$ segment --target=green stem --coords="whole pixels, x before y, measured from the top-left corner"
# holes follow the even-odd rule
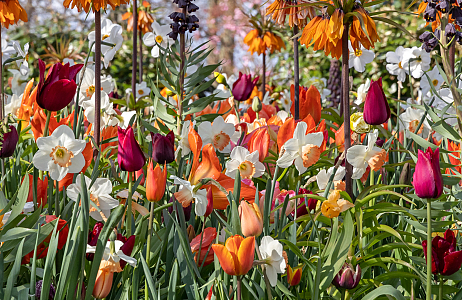
[[[432,238],[431,217],[431,200],[429,197],[427,200],[427,274],[426,291],[427,295],[426,296],[426,300],[431,300],[431,290],[432,268]]]
[[[440,276],[439,292],[439,298],[437,299],[442,300],[443,300],[443,291],[444,281],[443,276]]]
[[[55,195],[55,216],[58,217],[59,217],[60,213],[59,200],[59,182],[57,179],[55,182],[56,186]]]
[[[127,214],[126,218],[127,226],[126,224],[127,231],[127,235],[130,236],[132,235],[131,221],[132,209],[132,202],[133,188],[133,184],[131,176],[132,174],[130,173],[129,172],[128,177],[129,191],[127,201]],[[134,176],[134,171],[133,173]]]
[[[155,202],[150,202],[150,213],[148,227],[148,231],[147,244],[146,261],[149,267],[150,254],[151,242],[151,238],[153,230],[153,226],[154,206]],[[149,299],[149,290],[147,289],[145,289],[145,299]],[[145,286],[147,286],[147,281],[145,278]]]
[[[43,137],[47,137],[49,132],[49,124],[51,117],[51,111],[47,111],[47,117],[44,130],[43,135]]]

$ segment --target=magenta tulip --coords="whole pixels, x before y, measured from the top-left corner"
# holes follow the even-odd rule
[[[448,228],[444,234],[444,238],[437,236],[433,238],[432,243],[432,273],[436,275],[436,274],[440,274],[445,276],[449,276],[453,274],[458,271],[461,267],[462,263],[462,251],[456,251],[456,238],[453,232]],[[425,239],[422,243],[425,259],[427,256],[427,242]]]
[[[243,101],[247,100],[250,96],[254,88],[257,83],[259,78],[258,75],[252,82],[251,75],[243,74],[240,71],[238,80],[233,84],[232,91],[233,96],[236,101]]]
[[[4,158],[9,157],[13,155],[19,138],[18,133],[15,127],[11,125],[9,125],[9,132],[5,133],[3,133],[3,137],[1,134],[0,137],[0,158]]]
[[[77,74],[83,66],[83,64],[77,64],[71,67],[68,63],[64,65],[60,63],[54,64],[49,71],[46,80],[45,77],[45,71],[46,67],[43,61],[39,59],[40,80],[39,80],[37,96],[37,102],[40,107],[49,111],[58,111],[64,108],[73,100],[77,87],[75,80]]]
[[[352,289],[356,287],[358,285],[361,278],[361,269],[358,263],[356,266],[356,271],[350,263],[345,262],[338,274],[335,276],[332,282],[337,288]]]
[[[370,87],[365,99],[363,116],[364,120],[367,124],[374,125],[380,125],[388,121],[391,115],[389,106],[382,87],[382,80],[380,77],[378,81],[371,81]]]
[[[175,160],[174,137],[173,131],[171,131],[165,136],[159,133],[151,133],[153,149],[152,152],[152,156],[153,160],[159,164],[163,165],[165,163],[169,164]]]
[[[439,159],[439,147],[433,152],[430,146],[425,153],[418,149],[418,157],[413,178],[413,183],[415,190],[416,195],[422,198],[436,198],[440,197],[443,191],[443,180],[442,175],[440,170]]]
[[[140,170],[145,164],[146,160],[144,155],[138,143],[135,138],[133,130],[130,125],[127,129],[123,129],[118,126],[118,137],[119,141],[118,150],[118,160],[120,168],[124,171],[133,172]]]

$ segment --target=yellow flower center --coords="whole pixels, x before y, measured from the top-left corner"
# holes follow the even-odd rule
[[[241,177],[246,179],[250,179],[255,173],[255,167],[253,163],[246,160],[239,165],[239,169]]]
[[[144,92],[141,88],[139,91],[138,89],[138,94],[141,95],[145,94],[144,93]]]
[[[401,62],[399,62],[398,67],[401,69],[403,69]]]
[[[159,35],[158,34],[155,38],[155,39],[158,44],[162,43],[163,39],[163,37]]]
[[[363,53],[362,50],[358,49],[356,49],[354,53],[355,53],[355,56],[360,57],[362,54]]]
[[[419,125],[419,120],[415,119],[417,120],[411,120],[413,121],[409,122],[409,131],[413,132],[414,134],[417,129],[418,123]],[[418,133],[419,134],[421,134],[423,130],[423,126],[422,125]]]
[[[220,150],[221,151],[229,144],[230,140],[230,139],[229,135],[228,135],[222,131],[220,133],[215,135],[212,140],[214,147]]]
[[[98,206],[100,205],[98,197],[97,197],[92,194],[90,194],[90,199],[95,205],[96,206],[100,207]],[[98,210],[92,205],[90,205],[90,212],[94,212]]]
[[[89,86],[86,90],[86,95],[87,97],[91,97],[94,93],[95,91],[95,87],[96,86],[93,85]]]
[[[435,87],[438,85],[439,81],[436,79],[432,80],[433,87],[434,85]]]
[[[104,40],[110,36],[111,35],[106,34],[102,36],[102,40]]]
[[[53,148],[51,154],[50,152],[50,157],[51,157],[55,164],[57,164],[62,167],[68,167],[72,164],[71,160],[74,156],[73,153],[62,146],[57,146]]]

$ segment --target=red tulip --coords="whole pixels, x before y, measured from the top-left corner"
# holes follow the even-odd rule
[[[209,187],[207,191],[207,206],[206,211],[204,215],[205,218],[209,216],[212,213],[213,209],[213,192],[211,187]]]
[[[133,130],[130,125],[127,129],[123,129],[118,126],[118,137],[119,141],[118,154],[118,159],[119,165],[122,170],[130,172],[134,172],[139,170],[146,164],[146,160],[142,151],[138,143],[135,138]]]
[[[458,271],[461,267],[462,263],[462,251],[456,251],[456,238],[453,232],[448,228],[444,234],[444,238],[437,236],[433,238],[432,243],[432,274],[440,274],[444,276],[449,276],[453,274]],[[427,256],[427,242],[425,239],[422,243],[425,259]]]
[[[46,80],[45,77],[45,63],[41,60],[39,60],[40,78],[39,85],[38,83],[37,103],[40,107],[49,111],[58,111],[64,108],[73,100],[77,87],[75,80],[77,74],[83,66],[83,64],[77,64],[71,67],[68,63],[64,65],[60,63],[54,64],[49,71]]]
[[[251,75],[243,74],[239,71],[239,77],[237,81],[233,84],[232,91],[233,96],[236,101],[243,101],[247,100],[250,96],[253,90],[259,79],[258,75],[252,82],[251,77]]]
[[[382,80],[380,77],[378,81],[371,81],[370,87],[365,100],[363,116],[364,120],[367,124],[374,125],[380,125],[388,121],[391,115],[389,105],[382,88]]]
[[[14,153],[19,138],[18,133],[15,127],[11,125],[9,125],[9,131],[5,133],[0,133],[0,158],[2,158],[11,157]]]
[[[153,149],[152,156],[153,160],[159,164],[163,164],[165,163],[169,164],[175,160],[174,139],[174,134],[172,130],[165,136],[159,133],[151,133]]]
[[[295,286],[299,284],[301,280],[302,271],[302,267],[298,267],[294,269],[292,269],[290,265],[288,265],[287,272],[287,279],[288,283],[292,286]]]
[[[97,222],[94,226],[93,231],[89,232],[88,239],[88,245],[92,246],[96,246],[97,244],[98,239],[104,225],[102,222]],[[94,253],[86,253],[86,256],[87,260],[92,261],[93,261],[94,255]]]
[[[210,246],[212,242],[216,239],[217,233],[215,227],[208,227],[204,229],[203,233],[199,233],[190,243],[191,250],[194,255],[194,259],[197,264],[201,265],[205,258],[204,266],[206,266],[213,262],[214,258],[214,251]],[[201,248],[200,258],[198,257],[199,253],[198,253]],[[207,253],[210,247],[210,250],[207,255]],[[202,245],[201,242],[201,236],[202,238]]]
[[[37,178],[37,206],[41,207],[43,208],[47,203],[47,195],[48,181],[48,177],[44,175],[44,179],[42,180],[39,178]],[[29,176],[29,192],[27,200],[27,202],[33,202],[33,177],[30,173]]]
[[[443,180],[442,175],[440,170],[439,159],[439,147],[433,152],[430,146],[425,153],[418,149],[418,157],[413,178],[413,183],[415,190],[416,195],[422,198],[436,198],[440,197],[443,191]]]

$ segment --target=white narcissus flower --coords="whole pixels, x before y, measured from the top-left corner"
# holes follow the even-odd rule
[[[117,120],[117,118],[109,118],[106,116],[110,116],[117,115],[113,108],[113,106],[109,99],[109,96],[103,91],[101,91],[101,109],[103,113],[100,114],[100,125],[102,129],[106,125],[110,125],[115,126],[112,123],[113,119]],[[95,100],[96,94],[93,94],[91,99],[82,102],[81,105],[84,109],[84,114],[87,118],[90,123],[95,124],[95,112],[96,114],[95,105]],[[106,124],[105,120],[106,121],[111,124]]]
[[[188,139],[189,132],[190,122],[187,122],[183,124],[181,134],[178,141],[178,146],[175,153],[175,156],[179,156],[178,155],[181,149],[181,156],[183,157],[189,154],[191,150],[190,151],[190,147]]]
[[[423,91],[419,89],[417,92],[417,97],[414,98],[416,99],[410,98],[409,97],[406,101],[407,104],[401,104],[401,108],[406,109],[409,107],[411,107],[414,105],[422,105],[424,101],[424,103],[428,103],[431,97],[431,94],[427,94],[425,95],[421,92]]]
[[[374,51],[370,50],[365,49],[360,43],[360,48],[356,50],[354,50],[352,46],[350,40],[349,43],[349,68],[354,68],[357,72],[361,72],[361,73],[365,71],[365,65],[372,62],[374,60],[375,56]]]
[[[283,90],[285,91],[281,92],[281,103],[283,107],[283,110],[287,112],[290,112],[290,110],[292,103],[291,98],[291,94],[289,90]]]
[[[365,83],[361,84],[358,88],[357,95],[357,99],[353,102],[358,105],[359,105],[364,102],[367,95],[367,93],[370,87],[371,80],[368,78]]]
[[[287,168],[294,163],[297,170],[299,171],[300,175],[304,173],[308,167],[314,164],[319,160],[321,153],[320,146],[323,144],[324,137],[322,132],[306,134],[307,128],[307,124],[304,122],[299,122],[296,127],[292,138],[285,142],[283,146],[283,154],[277,161],[277,165],[282,168]]]
[[[423,137],[427,137],[428,132],[431,128],[426,118],[423,123],[418,132],[416,132],[417,127],[421,120],[424,115],[424,111],[416,108],[408,107],[405,112],[400,115],[399,117],[405,130],[406,136],[409,137],[409,132],[411,132],[420,135],[421,133]]]
[[[376,171],[380,169],[382,166],[386,157],[386,152],[382,149],[376,146],[375,146],[378,136],[378,131],[377,129],[372,132],[368,133],[368,142],[367,146],[363,145],[355,145],[351,147],[347,150],[346,158],[349,163],[353,166],[353,170],[352,179],[359,179],[363,176],[366,171],[367,167],[370,166],[372,170]]]
[[[7,115],[11,113],[12,115],[17,116],[22,103],[22,99],[23,95],[22,93],[19,97],[17,94],[13,94],[12,96],[6,94],[7,98],[5,102],[6,103],[8,103],[5,106],[5,114]]]
[[[426,72],[426,73],[427,74],[422,76],[420,83],[420,86],[424,95],[426,95],[432,90],[431,87],[432,86],[434,87],[435,91],[438,91],[441,87],[444,82],[444,80],[439,71],[438,67],[436,66],[430,71]],[[428,79],[427,76],[425,76],[428,75]]]
[[[1,41],[2,57],[2,64],[11,57],[11,55],[15,54],[16,52],[15,47],[14,47],[4,39],[2,37]]]
[[[122,114],[118,117],[122,120],[119,120],[119,126],[124,129],[126,129],[130,124],[130,122],[133,116],[136,115],[136,111],[125,111],[127,112],[122,112]]]
[[[195,191],[196,186],[191,184],[190,182],[179,178],[177,176],[171,175],[169,178],[174,180],[174,184],[180,184],[179,191],[174,194],[177,201],[181,203],[183,207],[188,207],[193,200],[195,203],[195,212],[196,216],[204,216],[206,211],[208,202],[207,197],[207,191],[204,189],[200,189]]]
[[[39,137],[37,140],[37,145],[39,149],[33,157],[33,163],[36,168],[43,171],[48,171],[51,179],[60,181],[69,173],[76,173],[80,172],[85,164],[85,162],[82,152],[86,145],[85,141],[74,138],[74,134],[71,128],[65,125],[62,125],[53,131],[52,135],[47,137]]]
[[[161,25],[155,21],[151,24],[154,31],[146,33],[143,37],[143,43],[149,47],[154,46],[151,51],[151,55],[155,58],[159,57],[160,51],[159,44],[162,48],[167,49],[170,45],[174,44],[174,40],[169,37],[168,35],[171,31],[170,25]]]
[[[136,259],[125,254],[122,252],[121,248],[124,244],[122,241],[116,240],[112,243],[114,243],[114,251],[111,251],[111,241],[108,241],[104,250],[103,255],[102,261],[107,261],[112,262],[117,264],[118,263],[122,260],[124,261],[133,267],[136,267],[137,263]],[[95,253],[96,249],[96,246],[91,246],[87,244],[86,253]]]
[[[403,68],[403,58],[404,52],[409,49],[407,49],[401,46],[398,46],[394,52],[392,51],[386,53],[386,59],[387,63],[386,68],[390,74],[397,76],[398,81],[404,82],[406,78],[406,74],[408,70]]]
[[[101,25],[101,33],[102,39],[105,43],[109,43],[115,45],[113,46],[105,45],[101,45],[101,52],[104,57],[104,67],[107,68],[110,61],[112,61],[114,57],[116,52],[121,48],[123,41],[122,32],[122,28],[120,25],[113,23],[108,19],[104,19]],[[89,33],[88,37],[90,45],[95,41],[95,30]],[[95,47],[92,47],[92,51],[95,52]]]
[[[331,92],[328,88],[327,90],[327,79],[323,78],[315,77],[310,77],[307,82],[306,86],[310,86],[312,85],[316,87],[320,94],[323,101],[331,94]]]
[[[414,78],[421,78],[425,71],[429,71],[431,61],[430,54],[425,51],[422,47],[415,47],[406,49],[403,54],[402,65],[403,69],[407,72],[411,71],[411,76]]]
[[[242,178],[249,179],[253,178],[257,178],[263,175],[265,171],[265,167],[259,160],[259,154],[258,149],[251,154],[248,149],[240,146],[236,146],[231,152],[230,157],[231,158],[226,164],[226,175],[234,179],[238,170]]]
[[[267,276],[271,286],[276,286],[277,282],[277,274],[281,274],[285,273],[286,263],[283,254],[283,246],[278,240],[274,240],[271,236],[264,236],[261,241],[260,248],[262,260],[266,263],[265,268]]]
[[[24,51],[22,50],[20,44],[14,40],[13,44],[13,48],[14,47],[18,55],[19,56],[23,58],[23,60],[17,60],[16,62],[18,67],[21,74],[21,75],[26,76],[29,72],[28,57],[29,43],[24,44]]]
[[[140,84],[136,83],[136,98],[139,99],[139,98],[149,96],[151,89],[147,87],[147,83],[144,81],[143,80]],[[126,93],[132,93],[132,89],[131,88],[127,88],[129,89],[126,89]]]
[[[203,145],[206,145],[210,143],[221,153],[230,153],[231,147],[230,143],[231,139],[235,132],[235,127],[233,124],[225,122],[222,116],[218,116],[218,117],[214,119],[213,123],[206,121],[201,123],[198,127],[198,133],[203,141]]]
[[[95,92],[95,71],[90,68],[86,68],[81,84],[79,101],[83,101],[91,99],[91,98]],[[101,78],[101,91],[108,94],[112,92],[114,88],[112,77],[103,75]],[[81,78],[82,70],[78,74],[77,78]]]
[[[25,88],[28,82],[28,79],[29,73],[25,74],[27,75],[22,75],[20,71],[13,69],[8,70],[13,74],[13,76],[11,82],[11,89],[14,95],[15,94],[19,94],[17,95],[24,93]]]
[[[443,88],[438,91],[438,93],[439,97],[435,97],[433,104],[433,107],[437,109],[442,111],[446,110],[446,113],[440,117],[443,117],[446,123],[452,126],[457,126],[458,124],[456,113],[456,111],[453,105],[451,105],[447,108],[448,104],[453,104],[454,101],[452,93],[450,89],[448,88]],[[462,82],[460,82],[458,88],[461,89],[462,87]]]
[[[324,169],[320,171],[319,172],[316,176],[317,183],[320,190],[324,190],[326,188],[330,178],[333,173],[334,169],[334,167],[330,167],[327,171]],[[333,179],[333,181],[338,181],[343,179],[345,175],[345,167],[341,166],[339,166],[337,170]]]
[[[81,193],[81,181],[83,176],[89,193],[89,197],[93,204],[99,208],[106,218],[109,217],[111,210],[119,205],[119,201],[111,197],[109,193],[112,193],[112,184],[110,180],[106,178],[97,178],[91,187],[91,179],[83,175],[79,174],[76,179],[76,183],[71,184],[67,189],[67,195],[71,200],[76,201]],[[103,219],[101,215],[94,206],[90,204],[90,216],[97,221],[102,221]]]

